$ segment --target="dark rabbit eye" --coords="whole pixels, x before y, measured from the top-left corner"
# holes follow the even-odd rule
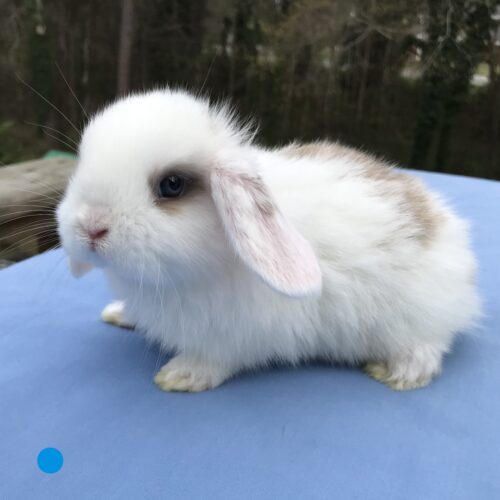
[[[180,196],[183,194],[185,187],[185,179],[178,175],[170,175],[161,180],[158,187],[158,196],[161,198],[175,198]]]

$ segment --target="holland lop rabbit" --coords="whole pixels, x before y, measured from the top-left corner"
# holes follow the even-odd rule
[[[443,355],[450,349],[454,336],[472,325],[480,310],[474,283],[475,261],[469,247],[466,224],[417,180],[371,157],[334,143],[293,144],[269,151],[253,144],[251,128],[239,125],[226,106],[211,106],[207,101],[183,91],[159,90],[122,98],[93,117],[82,135],[77,169],[57,212],[59,233],[75,276],[96,266],[104,270],[117,300],[102,311],[104,320],[134,327],[175,355],[155,376],[156,385],[167,391],[200,391],[216,387],[237,373],[276,361],[294,364],[316,358],[351,364],[363,364],[369,375],[398,390],[424,387],[440,372]]]

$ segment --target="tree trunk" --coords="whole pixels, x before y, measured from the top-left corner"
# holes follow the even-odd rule
[[[117,87],[117,91],[118,95],[122,95],[128,92],[130,88],[130,64],[133,40],[133,21],[134,9],[133,0],[122,0],[122,8],[120,34],[118,60]]]
[[[371,55],[372,41],[371,37],[368,37],[364,47],[364,55],[362,65],[362,70],[361,79],[357,101],[356,108],[356,123],[358,124],[363,116],[365,102],[366,92],[368,81],[368,76],[370,68],[370,59]]]
[[[496,72],[496,68],[500,66],[500,58],[498,54],[498,50],[495,44],[495,37],[492,36],[489,44],[489,76],[490,80],[489,87],[490,113],[490,136],[491,144],[496,145],[490,148],[490,167],[492,174],[494,171],[496,176],[500,174],[500,165],[498,165],[498,156],[499,150],[498,145],[498,137],[500,137],[500,125],[497,111],[500,107],[499,96],[500,98],[500,79]]]

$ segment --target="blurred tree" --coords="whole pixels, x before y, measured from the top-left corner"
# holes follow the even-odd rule
[[[483,52],[490,44],[490,25],[491,15],[487,5],[483,0],[428,0],[429,17],[428,34],[428,41],[425,47],[426,59],[424,65],[423,88],[423,96],[417,121],[410,163],[414,168],[429,166],[435,170],[442,170],[446,168],[452,127],[455,117],[466,98],[473,73]],[[435,144],[433,157],[429,158],[434,139]]]
[[[120,95],[126,94],[130,87],[130,66],[132,51],[132,47],[134,36],[133,22],[134,12],[134,4],[133,0],[122,0],[120,36],[118,58],[117,89],[117,94]]]
[[[409,163],[419,168],[447,169],[459,173],[500,178],[500,61],[499,0],[273,0],[88,0],[0,0],[0,153],[0,161],[20,160],[41,154],[61,140],[71,146],[88,116],[121,93],[164,85],[185,87],[208,95],[213,99],[230,98],[243,116],[253,116],[260,124],[258,140],[269,146],[295,139],[308,140],[330,137],[373,152],[405,165]],[[13,77],[16,73],[52,103],[57,110]],[[41,123],[39,129],[25,122]]]
[[[41,0],[30,0],[27,3],[27,12],[30,22],[28,25],[29,40],[28,59],[28,66],[31,71],[31,81],[33,86],[41,93],[50,99],[53,98],[51,82],[51,50],[49,37],[47,35],[47,29],[45,19],[46,15]],[[35,103],[36,116],[35,114],[36,121],[43,123],[47,120],[48,110],[44,103],[36,100]]]

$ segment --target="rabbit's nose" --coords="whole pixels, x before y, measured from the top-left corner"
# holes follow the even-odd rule
[[[109,217],[109,210],[99,207],[90,207],[84,204],[80,209],[77,215],[77,225],[80,233],[86,237],[93,248],[97,242],[103,240],[108,234],[110,230]]]
[[[94,228],[92,229],[88,229],[87,232],[89,239],[93,242],[95,242],[105,237],[109,231],[108,228]]]

